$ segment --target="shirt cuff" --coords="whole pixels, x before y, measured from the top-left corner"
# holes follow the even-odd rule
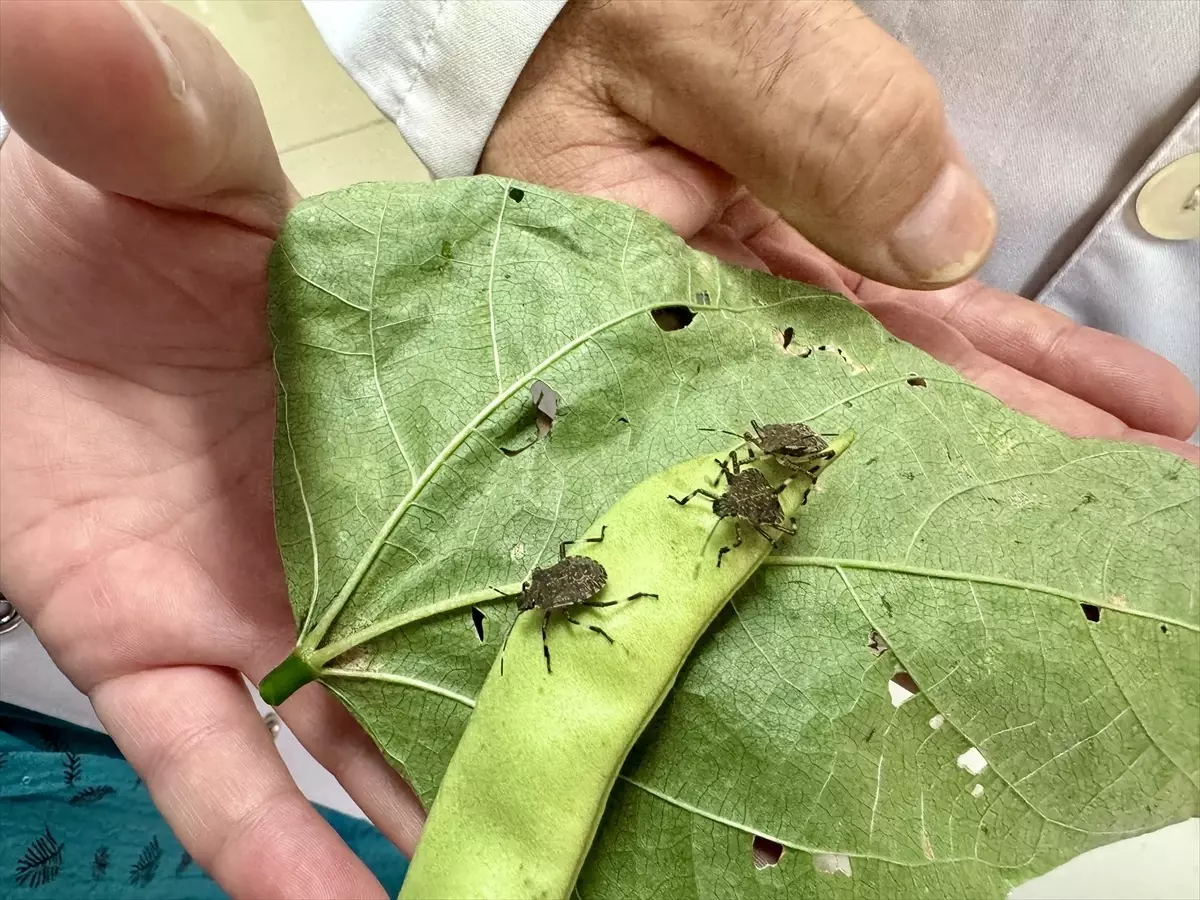
[[[412,149],[436,178],[473,174],[492,128],[514,84],[539,41],[566,1],[560,0],[303,0],[305,7],[334,56],[386,117],[393,120]]]

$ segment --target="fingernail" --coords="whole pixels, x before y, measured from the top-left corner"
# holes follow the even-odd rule
[[[990,248],[995,232],[995,214],[990,199],[974,175],[956,162],[948,161],[928,192],[893,232],[889,247],[894,260],[916,281],[930,286],[957,282],[976,269]]]
[[[120,4],[130,15],[137,26],[144,34],[159,60],[165,75],[169,92],[178,97],[183,95],[186,85],[178,62],[159,29],[135,0],[120,0]]]

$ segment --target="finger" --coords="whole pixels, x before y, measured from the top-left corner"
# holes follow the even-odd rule
[[[965,337],[943,321],[902,302],[877,300],[861,304],[892,334],[915,345],[958,371],[962,376],[1008,405],[1072,436],[1129,441],[1154,445],[1200,465],[1200,448],[1176,439],[1131,428],[1117,417],[1053,386],[1023,373],[982,353]]]
[[[1134,429],[1186,440],[1195,430],[1200,416],[1200,397],[1185,375],[1165,359],[1127,339],[1077,324],[1062,314],[1024,298],[972,282],[939,291],[907,291],[872,282],[829,259],[754,197],[745,195],[728,208],[724,218],[734,236],[777,275],[805,281],[865,302],[894,301],[945,321],[985,355],[1114,415]]]
[[[411,788],[387,761],[379,748],[339,702],[322,685],[309,685],[296,693],[278,708],[279,713],[293,733],[315,759],[333,775],[372,823],[410,859],[415,851],[425,817],[421,803]],[[246,676],[256,683],[295,647],[282,638],[258,653],[246,669]]]
[[[1200,397],[1185,375],[1164,358],[1127,339],[1078,324],[1061,313],[1020,297],[972,282],[939,292],[899,292],[880,286],[860,287],[859,297],[867,300],[877,297],[898,300],[944,320],[983,353],[1034,378],[1057,387],[1115,415],[1133,428],[1187,440],[1200,422]]]
[[[369,898],[387,896],[374,877],[297,789],[239,678],[231,672],[201,667],[177,667],[129,675],[100,685],[91,696],[98,716],[134,769],[140,773],[156,804],[188,852],[233,897]]]
[[[940,286],[964,279],[981,264],[994,237],[995,220],[990,201],[951,139],[935,82],[910,53],[847,1],[793,3],[611,4],[593,14],[603,18],[620,59],[607,87],[613,101],[623,110],[677,144],[732,173],[822,249],[850,267],[882,282],[917,288]]]
[[[261,227],[277,225],[292,195],[279,163],[264,116],[251,82],[208,32],[185,15],[160,3],[110,0],[82,3],[71,0],[10,0],[4,4],[4,27],[0,32],[0,54],[5,74],[0,86],[0,106],[18,136],[51,162],[97,187],[158,204],[210,210]]]

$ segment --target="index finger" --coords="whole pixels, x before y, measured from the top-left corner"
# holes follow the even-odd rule
[[[387,898],[382,886],[299,791],[275,748],[240,678],[233,671],[196,666],[179,666],[124,675],[99,685],[91,694],[97,714],[124,755],[141,776],[161,812],[191,856],[233,897]]]

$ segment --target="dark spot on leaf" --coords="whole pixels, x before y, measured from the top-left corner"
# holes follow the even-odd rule
[[[877,461],[878,457],[872,457],[868,459],[863,463],[864,466],[868,466],[873,464]]]
[[[629,419],[624,416],[619,416],[616,421],[621,422],[619,423],[629,424]]]
[[[1166,624],[1161,624],[1160,629],[1163,634],[1167,634],[1168,632],[1168,628]]]
[[[980,826],[980,829],[983,834],[988,834],[989,830],[987,826]]]
[[[443,240],[441,246],[440,254],[443,259],[450,260],[453,258],[452,245],[449,240]]]
[[[514,187],[510,187],[508,191],[508,195],[511,200],[516,203],[521,203],[526,193],[522,189]]]
[[[656,325],[663,331],[675,331],[684,329],[694,320],[695,314],[685,306],[679,305],[656,308],[650,312]]]
[[[900,473],[900,477],[901,477],[908,481],[913,481],[915,477],[915,473],[906,471]]]
[[[797,355],[801,358],[807,358],[811,355],[812,351],[812,347],[804,347]]]
[[[822,351],[826,351],[827,349],[826,345],[819,345],[816,350]]]
[[[907,671],[901,671],[893,674],[890,681],[913,694],[920,694],[920,689],[915,680]]]
[[[792,342],[794,335],[794,327],[789,326],[784,329],[782,336],[782,345],[784,349],[788,348]]]
[[[1092,604],[1082,603],[1080,606],[1087,621],[1095,623],[1100,621],[1101,613],[1100,608]]]
[[[907,384],[914,387],[927,387],[927,383],[925,378],[914,375],[907,379]]]
[[[755,834],[752,841],[753,861],[756,869],[762,869],[777,866],[784,852],[783,846],[777,842]]]
[[[844,401],[843,402],[843,406],[847,408],[853,407],[853,402],[850,400],[846,400]]]
[[[877,656],[881,655],[889,649],[886,639],[876,631],[871,630],[868,641],[868,648],[873,654]]]
[[[485,641],[484,625],[485,615],[477,606],[471,606],[471,615],[474,628],[477,638],[481,643]]]
[[[710,294],[706,291],[700,291],[695,294],[695,300],[698,305],[706,305],[710,304]]]
[[[877,730],[873,727],[865,734],[864,743],[869,743]]]

